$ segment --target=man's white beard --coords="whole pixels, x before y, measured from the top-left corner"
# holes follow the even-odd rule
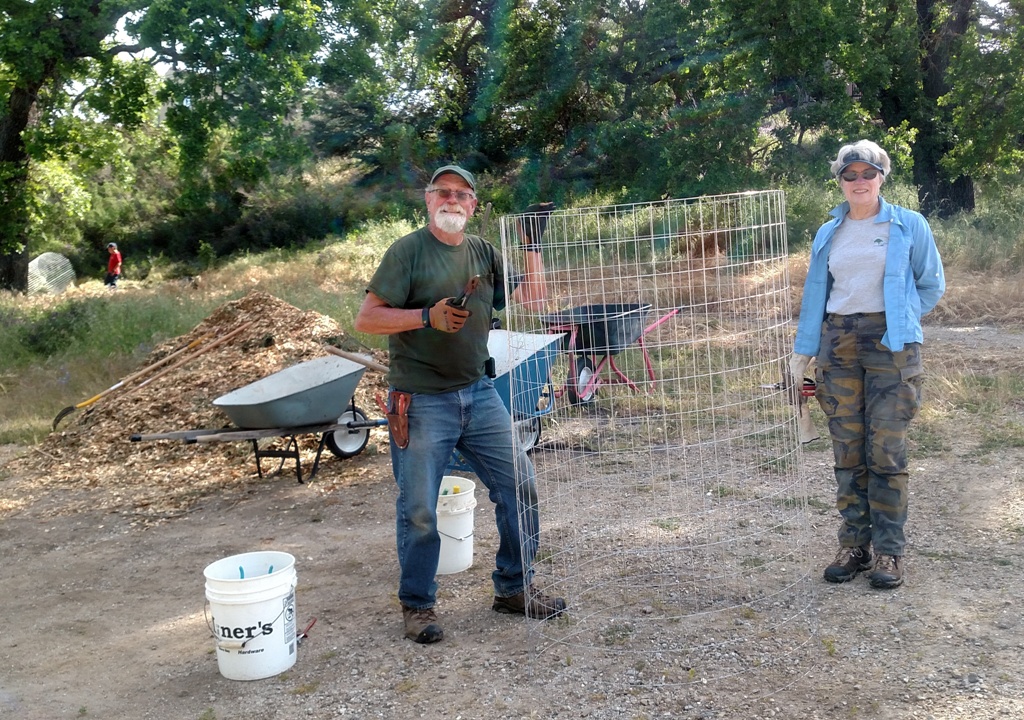
[[[438,228],[444,232],[449,233],[460,233],[464,228],[468,219],[465,214],[460,214],[447,212],[442,208],[435,213],[434,220]]]

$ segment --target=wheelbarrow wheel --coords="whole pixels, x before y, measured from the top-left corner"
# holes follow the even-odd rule
[[[593,378],[595,366],[590,358],[585,356],[577,356],[575,363],[575,371],[568,384],[567,391],[568,398],[570,403],[576,405],[588,404],[594,401],[597,391],[596,384],[588,390],[587,387]]]
[[[368,443],[370,431],[368,427],[354,429],[342,428],[329,432],[326,437],[326,444],[329,450],[337,457],[343,459],[355,456],[362,452]],[[362,423],[367,419],[363,412],[354,406],[350,406],[337,421],[340,425],[351,422]]]
[[[530,451],[536,446],[540,438],[542,426],[540,417],[534,417],[528,419],[514,421],[515,432],[519,446],[525,451]]]

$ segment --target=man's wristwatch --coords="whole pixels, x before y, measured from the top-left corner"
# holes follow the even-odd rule
[[[422,308],[422,328],[431,328],[430,319],[430,310],[429,306]]]

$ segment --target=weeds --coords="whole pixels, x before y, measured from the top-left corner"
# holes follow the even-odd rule
[[[674,532],[680,529],[681,525],[681,522],[679,518],[671,517],[673,518],[661,518],[653,520],[652,524],[662,530],[669,532]]]

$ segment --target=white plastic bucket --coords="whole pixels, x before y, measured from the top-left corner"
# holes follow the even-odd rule
[[[219,670],[225,678],[233,680],[255,680],[274,676],[292,667],[296,659],[296,627],[295,590],[297,583],[294,556],[283,552],[265,551],[235,555],[214,562],[204,569],[206,596],[211,610]]]
[[[474,495],[475,483],[468,479],[455,476],[443,476],[437,506],[437,527],[441,540],[437,574],[451,574],[463,571],[472,566],[473,554],[474,509],[477,503]]]

